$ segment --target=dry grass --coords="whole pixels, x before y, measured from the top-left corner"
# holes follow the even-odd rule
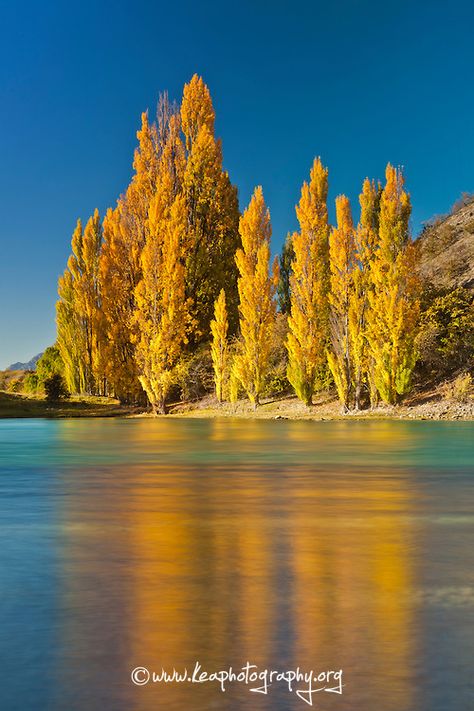
[[[47,418],[86,417],[102,417],[121,416],[131,414],[135,410],[120,405],[118,401],[111,398],[85,397],[75,397],[56,403],[51,403],[38,396],[28,396],[21,394],[0,392],[0,418],[32,418],[36,417]]]

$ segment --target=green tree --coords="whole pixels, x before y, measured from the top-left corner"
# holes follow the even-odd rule
[[[292,263],[295,255],[292,241],[294,236],[289,232],[285,240],[281,254],[279,258],[279,279],[277,289],[277,294],[279,309],[282,314],[289,314],[291,307],[291,290],[290,283],[292,272]]]
[[[56,345],[45,348],[46,349],[36,364],[36,374],[39,384],[43,384],[45,380],[55,374],[64,375],[65,369],[62,357],[58,347]]]

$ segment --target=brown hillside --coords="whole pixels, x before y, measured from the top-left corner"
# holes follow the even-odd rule
[[[468,202],[465,198],[462,205],[455,207],[450,215],[438,218],[426,226],[416,243],[420,252],[420,269],[422,277],[425,281],[430,282],[438,288],[451,289],[462,287],[474,290],[474,197],[470,197]]]

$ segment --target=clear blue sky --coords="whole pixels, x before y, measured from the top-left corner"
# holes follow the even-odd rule
[[[56,2],[11,1],[2,3],[0,54],[0,203],[0,369],[15,360],[26,360],[55,340],[54,310],[56,282],[68,256],[70,237],[78,216],[86,219],[96,206],[103,212],[126,186],[131,174],[131,162],[141,110],[154,107],[161,89],[179,99],[183,84],[197,71],[210,86],[217,114],[217,131],[223,140],[225,165],[239,189],[241,206],[246,205],[254,185],[261,184],[272,215],[275,252],[287,231],[295,227],[294,206],[314,156],[319,154],[330,169],[330,199],[343,191],[356,201],[363,177],[382,177],[386,162],[403,165],[413,202],[413,232],[431,215],[447,211],[462,191],[474,191],[474,51],[473,46],[474,9],[471,2],[343,0],[339,2],[241,0],[234,2],[89,0]]]

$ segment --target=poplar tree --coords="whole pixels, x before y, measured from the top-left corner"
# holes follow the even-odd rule
[[[206,126],[210,134],[214,134],[215,113],[210,93],[208,88],[201,77],[195,73],[189,83],[185,84],[183,91],[183,97],[180,111],[182,128],[185,138],[186,151],[191,152],[194,143],[202,127]]]
[[[186,209],[182,188],[185,158],[183,145],[180,138],[180,123],[178,115],[169,115],[167,126],[162,126],[161,133],[164,144],[160,146],[160,154],[156,180],[156,190],[149,206],[145,245],[141,254],[141,279],[135,291],[135,305],[133,320],[136,347],[135,356],[139,381],[146,393],[154,413],[165,414],[168,394],[176,379],[176,368],[179,362],[182,350],[186,343],[190,324],[189,314],[190,302],[185,296],[186,220]]]
[[[64,364],[64,375],[68,389],[72,394],[81,392],[83,381],[82,339],[76,304],[76,292],[74,288],[74,277],[68,266],[58,281],[58,299],[56,306],[57,345]],[[79,249],[82,239],[82,223],[78,220],[72,240],[75,249]]]
[[[300,399],[307,405],[311,405],[314,392],[321,385],[326,361],[326,352],[329,340],[329,306],[328,301],[329,279],[329,231],[327,205],[328,183],[328,172],[319,158],[314,161],[310,174],[310,182],[303,184],[300,201],[296,208],[300,229],[292,238],[292,244],[294,255],[290,280],[291,296],[291,310],[288,320],[287,348],[289,361],[288,368],[288,379]]]
[[[265,205],[262,188],[258,186],[255,190],[249,205],[240,220],[239,230],[243,248],[237,250],[235,258],[240,276],[238,281],[241,345],[240,352],[235,356],[232,368],[233,372],[233,389],[235,393],[235,379],[239,381],[253,404],[257,408],[268,369],[276,310],[275,296],[278,279],[278,265],[275,260],[273,275],[269,275],[271,226],[269,209]]]
[[[97,209],[88,221],[84,231],[79,219],[71,241],[72,252],[68,260],[67,269],[58,282],[57,327],[58,347],[65,364],[65,376],[68,389],[72,392],[91,394],[97,392],[96,383],[96,366],[99,362],[98,355],[102,335],[99,330],[100,318],[100,302],[98,270],[102,238],[101,220]]]
[[[193,340],[194,344],[208,338],[210,322],[212,318],[214,303],[222,288],[226,288],[230,330],[235,331],[237,320],[237,273],[234,256],[239,244],[238,222],[239,216],[237,193],[222,165],[222,143],[214,137],[215,114],[208,88],[200,77],[194,75],[189,84],[185,85],[181,107],[181,120],[187,153],[184,180],[184,190],[186,201],[187,236],[189,243],[186,265],[186,288],[188,297],[192,299],[196,324]]]
[[[97,208],[93,215],[87,222],[82,239],[82,256],[79,273],[74,283],[76,295],[75,300],[83,333],[84,352],[83,356],[84,386],[85,392],[92,394],[97,392],[102,374],[100,370],[103,363],[101,356],[101,342],[102,338],[100,313],[101,307],[101,300],[99,282],[99,263],[102,241],[102,227],[99,213]]]
[[[374,381],[381,398],[389,404],[396,404],[398,397],[409,391],[412,372],[416,362],[415,339],[419,314],[418,287],[414,258],[414,251],[409,239],[410,198],[404,189],[403,173],[388,164],[386,171],[386,183],[380,198],[379,241],[377,253],[371,265],[370,275],[372,288],[369,292],[369,311],[367,327],[367,339],[374,366]]]
[[[336,213],[337,227],[330,232],[330,279],[331,287],[329,296],[331,333],[331,346],[328,352],[328,361],[340,401],[345,411],[349,410],[353,368],[351,360],[350,339],[349,310],[353,285],[352,281],[355,257],[355,249],[354,228],[349,199],[344,195],[336,197]]]
[[[212,360],[213,364],[216,395],[218,402],[222,402],[224,398],[223,393],[223,388],[228,362],[228,345],[227,341],[228,325],[225,291],[222,289],[215,303],[214,314],[214,318],[211,322],[211,332],[212,336],[211,349]]]
[[[376,253],[378,238],[379,207],[381,190],[380,186],[366,178],[359,199],[361,209],[360,218],[355,235],[357,256],[353,273],[353,289],[351,295],[349,309],[349,332],[354,392],[354,405],[356,409],[360,408],[364,384],[368,384],[371,404],[375,406],[377,399],[377,391],[374,381],[374,370],[373,361],[368,350],[367,337],[368,300],[371,287],[370,272],[372,262]]]
[[[147,113],[142,113],[141,129],[137,133],[138,142],[133,161],[134,174],[125,194],[121,196],[115,209],[108,211],[103,225],[104,241],[100,263],[100,276],[106,345],[107,377],[111,390],[121,401],[132,402],[140,398],[141,389],[134,355],[137,335],[134,324],[133,315],[135,307],[135,290],[141,278],[141,254],[147,238],[148,214],[151,201],[155,193],[159,166],[159,149],[156,126],[149,123]]]
[[[128,233],[124,228],[123,207],[120,201],[116,208],[108,210],[103,222],[104,243],[100,260],[100,277],[105,328],[105,348],[107,356],[106,374],[111,394],[123,402],[132,402],[138,399],[142,390],[139,382],[134,355],[134,345],[132,341],[131,322],[134,305],[134,292],[139,274],[136,257],[128,241]]]
[[[135,317],[139,330],[136,354],[140,382],[148,397],[154,413],[166,414],[166,402],[171,388],[176,380],[176,371],[190,325],[189,312],[190,305],[185,294],[185,272],[182,258],[185,241],[185,202],[183,197],[178,196],[169,210],[169,214],[150,226],[151,232],[142,254],[142,270],[143,276],[136,290],[137,309]]]

